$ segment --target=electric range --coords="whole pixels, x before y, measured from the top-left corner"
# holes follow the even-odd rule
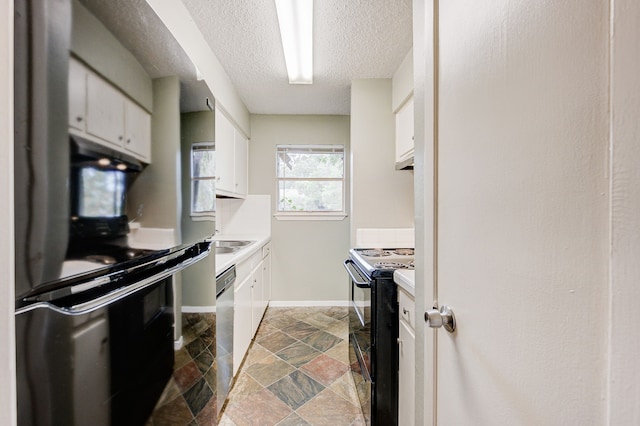
[[[397,425],[398,419],[398,341],[398,310],[397,287],[393,280],[393,272],[398,269],[414,269],[414,248],[355,248],[350,250],[348,259],[344,261],[344,266],[350,277],[350,289],[349,330],[351,371],[357,387],[364,388],[362,392],[358,392],[363,413],[367,424],[376,425]]]

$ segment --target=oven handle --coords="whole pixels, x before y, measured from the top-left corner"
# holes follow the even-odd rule
[[[29,305],[15,311],[15,316],[35,309],[44,308],[49,309],[61,314],[69,316],[77,316],[87,314],[102,308],[155,284],[182,270],[196,262],[206,257],[210,252],[206,251],[194,257],[189,258],[172,267],[166,269],[146,278],[127,286],[95,298],[89,301],[76,305],[68,307],[61,307],[49,302],[40,302]]]
[[[344,268],[346,269],[353,282],[357,287],[362,288],[371,288],[371,283],[369,280],[365,281],[359,281],[351,270],[351,268],[347,265],[352,264],[354,269],[354,272],[362,277],[360,273],[356,269],[357,267],[351,259],[346,259],[343,263]]]

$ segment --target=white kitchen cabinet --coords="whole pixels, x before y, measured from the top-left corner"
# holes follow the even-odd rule
[[[253,337],[252,331],[252,275],[247,275],[240,283],[237,279],[234,291],[234,316],[233,347],[233,374],[236,374]]]
[[[233,369],[235,375],[256,333],[269,302],[271,281],[271,268],[270,243],[267,243],[250,256],[250,258],[236,265],[236,281],[234,293]]]
[[[127,98],[124,99],[125,125],[125,139],[124,148],[140,158],[150,160],[151,156],[151,116],[142,108]]]
[[[264,313],[263,286],[262,261],[253,269],[252,278],[252,292],[251,296],[252,310],[252,320],[251,335],[254,336],[257,330]]]
[[[264,309],[266,309],[268,305],[271,298],[271,244],[269,243],[262,248],[263,256],[262,268],[263,272],[263,289]]]
[[[73,58],[70,60],[69,77],[69,124],[71,132],[94,142],[131,155],[147,163],[151,162],[151,115],[116,88]]]
[[[399,330],[398,347],[399,355],[398,378],[398,425],[410,425],[415,424],[415,343],[415,305],[414,298],[409,294],[399,287],[398,291],[399,311]]]
[[[87,79],[87,71],[85,67],[74,58],[70,58],[69,67],[69,83],[68,87],[69,103],[69,126],[78,130],[85,131],[86,117]]]
[[[215,132],[216,154],[216,193],[223,196],[238,198],[242,198],[246,197],[247,191],[247,181],[248,141],[240,131],[236,129],[234,125],[220,109],[216,107],[215,112]]]
[[[117,148],[121,148],[124,140],[124,106],[123,97],[121,93],[107,82],[90,71],[87,76],[87,118],[86,129],[87,133],[100,139]]]
[[[235,193],[241,196],[246,196],[248,189],[248,140],[241,132],[235,129],[234,137],[235,145],[235,154],[234,161],[235,167],[234,178]]]
[[[411,96],[398,111],[395,116],[396,124],[396,162],[400,163],[414,156],[414,107],[413,96]]]
[[[233,193],[235,187],[234,182],[235,162],[234,158],[235,154],[235,129],[229,119],[217,108],[215,110],[215,133],[216,167],[216,192],[221,193]]]

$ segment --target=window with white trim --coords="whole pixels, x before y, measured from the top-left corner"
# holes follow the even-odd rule
[[[215,145],[211,142],[201,142],[192,144],[191,151],[191,216],[198,217],[215,216],[215,204],[216,200],[215,187]]]
[[[277,145],[276,171],[277,189],[277,215],[333,215],[345,213],[345,182],[344,145]]]

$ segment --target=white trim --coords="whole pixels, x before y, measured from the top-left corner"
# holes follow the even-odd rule
[[[0,368],[3,386],[0,390],[0,425],[17,425],[15,338],[15,326],[14,303],[15,297],[14,207],[13,203],[14,197],[13,165],[14,135],[13,91],[14,83],[14,56],[13,52],[14,2],[1,0],[0,5],[0,140],[4,141],[0,145],[0,199],[5,207],[0,214],[0,280],[2,284],[0,292],[0,339],[2,343]]]
[[[178,351],[179,350],[183,347],[184,341],[183,336],[180,336],[179,339],[175,340],[174,341],[174,351]]]
[[[213,213],[209,213],[194,215],[196,214],[191,214],[191,220],[195,222],[202,221],[207,221],[214,222],[216,221],[216,217],[215,212],[211,212]]]
[[[277,213],[272,216],[277,220],[288,221],[309,221],[313,220],[318,221],[333,221],[344,220],[348,215],[344,213],[317,213],[301,212],[299,213]]]
[[[342,307],[349,307],[349,300],[337,300],[319,301],[315,300],[311,301],[273,301],[273,300],[269,302],[269,307],[335,307],[333,306]]]
[[[181,310],[183,314],[184,313],[215,313],[216,311],[216,306],[182,306]]]

